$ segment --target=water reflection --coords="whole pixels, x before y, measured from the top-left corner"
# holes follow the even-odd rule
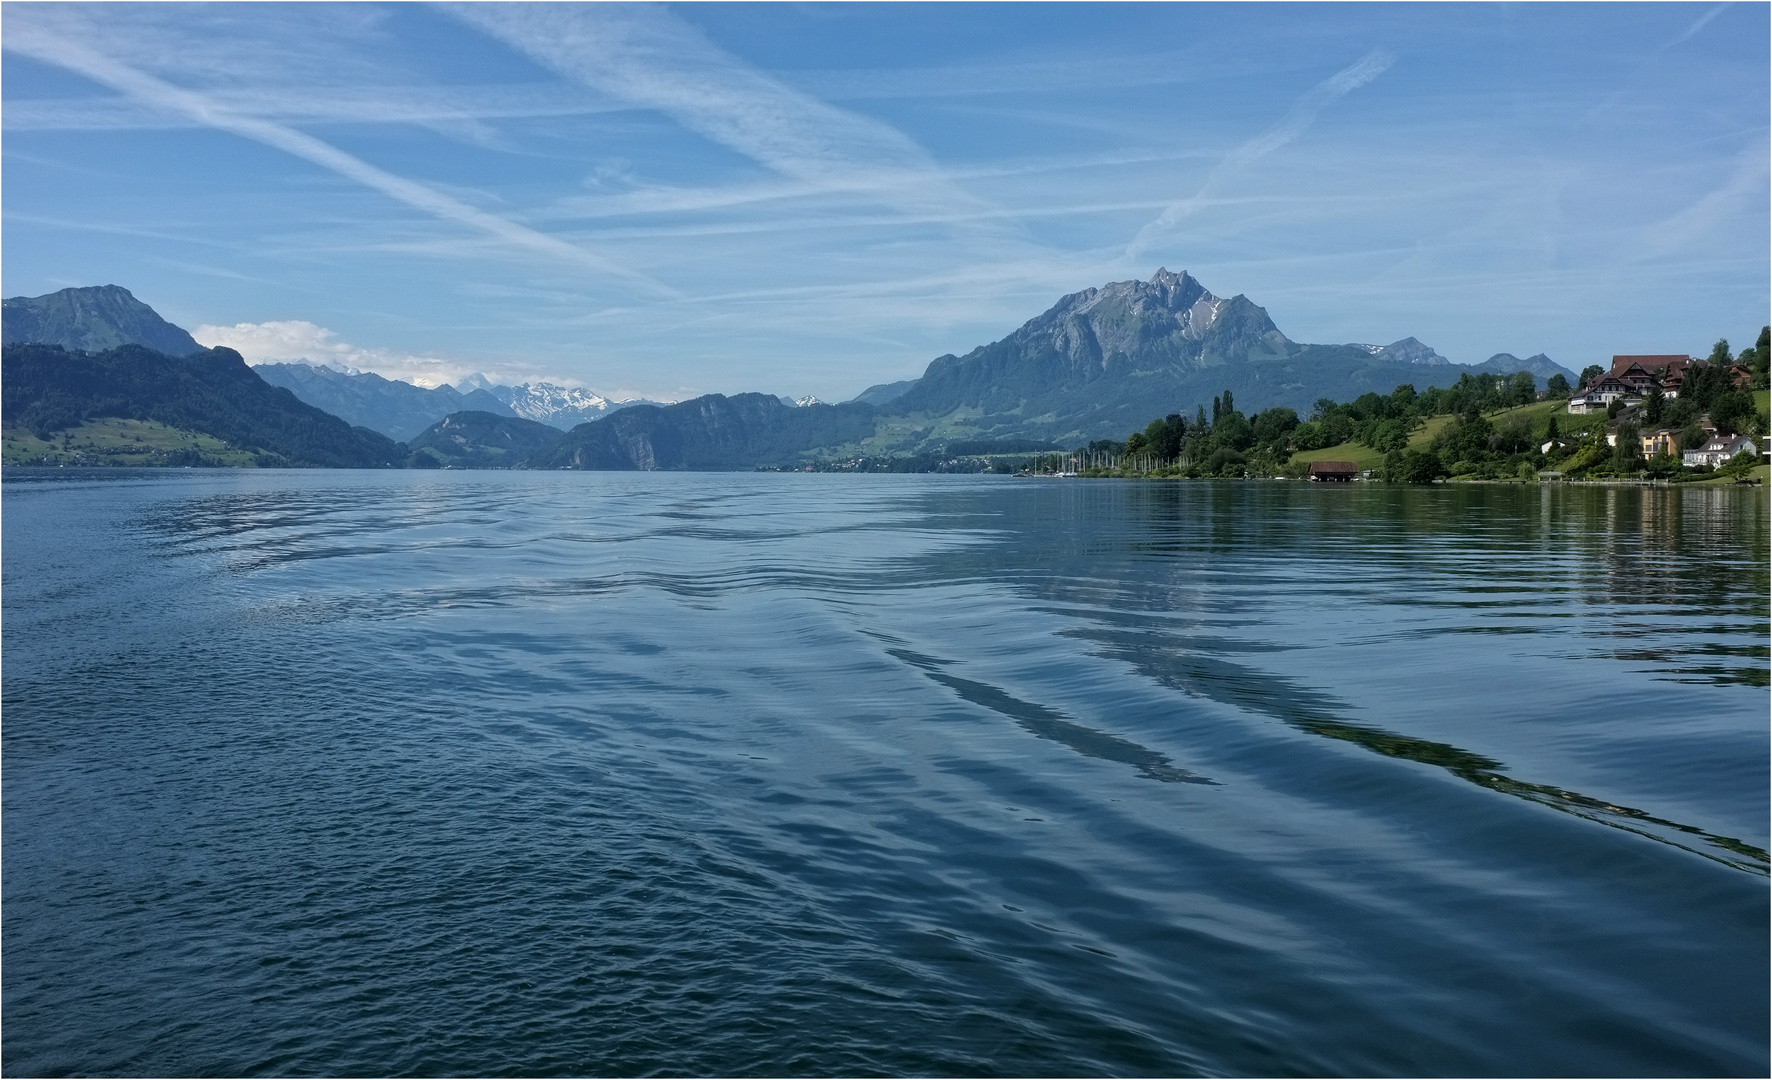
[[[1414,737],[1360,719],[1356,707],[1272,669],[1287,651],[1330,644],[1291,636],[1302,629],[1273,595],[1286,589],[1299,605],[1325,603],[1368,612],[1376,635],[1395,630],[1386,608],[1446,612],[1412,636],[1536,635],[1551,639],[1573,665],[1625,661],[1646,666],[1652,680],[1768,686],[1768,525],[1763,491],[1469,487],[1421,491],[1370,486],[1330,491],[1285,484],[1111,485],[1052,490],[1004,535],[1007,551],[943,553],[940,571],[952,578],[984,573],[983,562],[997,561],[1003,579],[1078,625],[1065,633],[1163,688],[1277,719],[1300,731],[1362,747],[1377,754],[1439,767],[1474,785],[1662,842],[1749,873],[1768,874],[1768,852],[1751,843],[1563,787],[1513,778],[1501,761],[1440,741]],[[1465,646],[1449,644],[1440,663],[1454,662]],[[1430,666],[1418,673],[1425,688],[1439,674]],[[1017,546],[1022,537],[1039,537],[1036,550]]]

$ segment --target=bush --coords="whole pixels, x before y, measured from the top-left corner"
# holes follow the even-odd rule
[[[1232,449],[1221,448],[1210,455],[1200,466],[1201,474],[1207,476],[1232,475],[1241,475],[1246,460],[1243,455]]]
[[[1756,452],[1750,449],[1741,451],[1729,461],[1716,469],[1717,473],[1723,475],[1739,476],[1748,474],[1759,465],[1759,458]]]

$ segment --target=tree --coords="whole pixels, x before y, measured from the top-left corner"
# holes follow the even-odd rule
[[[1691,401],[1699,410],[1708,410],[1713,404],[1717,396],[1729,389],[1726,366],[1713,363],[1695,363],[1688,366],[1680,388],[1680,398]]]
[[[1489,441],[1491,449],[1504,454],[1524,453],[1532,449],[1532,435],[1528,419],[1523,416],[1515,416],[1506,426],[1492,434]]]
[[[1555,399],[1566,399],[1571,396],[1571,389],[1569,381],[1559,372],[1552,375],[1547,381],[1547,397]]]
[[[1642,412],[1642,418],[1645,423],[1652,425],[1660,423],[1663,418],[1665,406],[1665,396],[1659,386],[1651,386],[1645,400]]]
[[[1558,439],[1560,434],[1557,416],[1553,415],[1548,418],[1546,433],[1546,439],[1554,443]]]
[[[1728,341],[1724,339],[1718,339],[1714,345],[1707,362],[1712,365],[1728,368],[1732,361],[1732,355]]]
[[[1448,471],[1438,455],[1432,450],[1411,450],[1392,451],[1386,456],[1382,472],[1383,479],[1392,483],[1429,484],[1448,475]]]
[[[1745,431],[1755,418],[1756,412],[1752,396],[1745,391],[1731,390],[1718,395],[1711,406],[1711,419],[1721,433],[1728,434],[1737,434]]]
[[[1285,407],[1275,407],[1263,411],[1254,418],[1253,425],[1256,438],[1259,443],[1268,444],[1283,442],[1284,438],[1299,426],[1299,421],[1295,411]]]
[[[1604,374],[1605,369],[1598,365],[1589,365],[1582,370],[1579,377],[1579,385],[1584,386],[1588,385],[1594,379]]]
[[[1641,436],[1640,431],[1635,424],[1627,422],[1619,424],[1616,430],[1616,441],[1614,447],[1614,467],[1620,473],[1641,471],[1643,463]]]
[[[1536,399],[1536,384],[1534,376],[1530,372],[1520,371],[1513,374],[1508,381],[1506,395],[1510,404],[1517,405],[1529,404]]]
[[[1371,448],[1384,452],[1403,449],[1408,445],[1410,428],[1404,421],[1393,419],[1380,421],[1373,425],[1365,440]]]

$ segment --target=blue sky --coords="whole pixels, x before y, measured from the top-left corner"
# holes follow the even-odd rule
[[[207,343],[232,343],[254,361],[308,356],[432,384],[481,370],[504,382],[541,378],[655,398],[753,390],[840,399],[1002,336],[1070,291],[1185,268],[1218,295],[1247,294],[1296,341],[1385,343],[1414,334],[1457,363],[1543,351],[1572,370],[1621,352],[1705,352],[1719,335],[1743,346],[1769,318],[1767,4],[1285,5],[144,5],[7,3],[2,7],[4,294],[33,295],[73,285],[120,283]]]

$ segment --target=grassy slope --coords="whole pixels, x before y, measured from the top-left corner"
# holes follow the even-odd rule
[[[1760,484],[1765,485],[1772,480],[1772,467],[1762,464],[1749,473],[1749,477],[1757,480]],[[1736,478],[1732,476],[1717,476],[1702,480],[1688,482],[1693,484],[1706,485],[1732,485],[1736,483]]]
[[[1382,464],[1384,457],[1382,453],[1360,444],[1352,442],[1348,442],[1319,450],[1298,452],[1290,459],[1295,462],[1342,461],[1352,462],[1356,467],[1363,470],[1376,468]]]
[[[221,464],[243,466],[255,465],[254,456],[209,435],[173,428],[157,422],[116,418],[103,418],[86,422],[44,440],[21,428],[8,428],[0,433],[0,461],[7,465],[166,465],[170,454],[181,451],[193,451]]]
[[[1498,428],[1521,418],[1528,420],[1536,438],[1542,439],[1547,430],[1549,419],[1555,415],[1561,433],[1566,436],[1606,422],[1605,413],[1574,416],[1568,414],[1564,401],[1541,401],[1532,404],[1485,414],[1486,418]],[[1301,462],[1325,461],[1351,461],[1361,469],[1377,468],[1385,455],[1355,442],[1348,442],[1319,450],[1295,453],[1291,460]],[[1443,415],[1430,418],[1412,432],[1409,445],[1413,449],[1424,448],[1442,430],[1453,422],[1454,417]]]

